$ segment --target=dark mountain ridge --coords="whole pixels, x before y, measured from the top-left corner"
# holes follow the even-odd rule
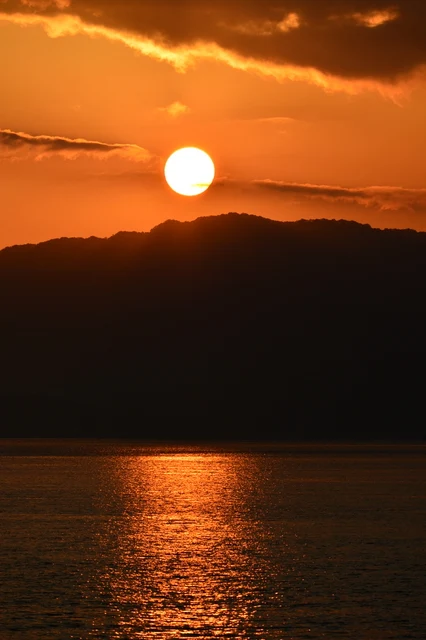
[[[340,439],[421,440],[424,436],[424,398],[426,339],[426,234],[407,230],[380,230],[352,222],[321,220],[282,223],[244,214],[228,214],[182,223],[168,220],[148,233],[121,232],[107,239],[62,238],[35,245],[9,247],[0,252],[1,346],[1,436],[103,436],[155,438]]]

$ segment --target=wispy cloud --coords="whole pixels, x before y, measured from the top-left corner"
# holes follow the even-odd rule
[[[40,160],[54,156],[58,156],[72,160],[84,155],[96,158],[103,158],[115,156],[135,162],[145,162],[151,158],[151,154],[146,149],[134,144],[122,144],[116,143],[112,144],[96,141],[92,141],[81,138],[74,139],[60,136],[34,135],[22,132],[16,132],[6,129],[0,129],[0,156],[15,159],[31,156],[36,160]]]
[[[365,13],[356,13],[351,16],[358,24],[371,28],[375,28],[382,25],[395,20],[399,17],[400,13],[396,8],[392,7],[384,10],[378,10]]]
[[[286,33],[292,30],[300,27],[301,23],[300,17],[295,13],[290,13],[281,20],[277,21],[268,20],[266,21],[252,21],[240,23],[233,25],[224,25],[224,27],[243,34],[263,37],[270,36],[277,32]]]
[[[20,0],[22,5],[27,6],[33,9],[44,11],[49,8],[54,7],[61,10],[67,9],[71,5],[71,0]]]
[[[178,101],[177,101],[165,107],[160,107],[158,110],[163,113],[167,114],[173,118],[176,118],[188,113],[192,110],[188,106]]]
[[[426,209],[426,189],[409,189],[391,186],[371,186],[360,188],[354,188],[341,186],[319,185],[283,182],[265,179],[267,180],[255,180],[250,184],[257,188],[279,192],[291,196],[298,196],[302,198],[315,199],[361,205],[361,206],[377,208],[381,210],[407,210]]]

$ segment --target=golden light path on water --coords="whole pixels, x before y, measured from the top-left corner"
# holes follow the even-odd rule
[[[0,639],[42,640],[182,640],[186,639],[283,640],[332,639],[351,640],[424,640],[425,492],[424,451],[401,453],[399,446],[390,451],[346,447],[321,451],[263,449],[256,445],[243,446],[151,445],[113,443],[71,444],[61,442],[52,446],[34,442],[11,445],[11,454],[0,456],[0,574],[7,577],[0,585]]]
[[[191,455],[164,455],[117,459],[117,479],[119,483],[120,501],[124,501],[126,515],[117,525],[114,533],[116,548],[112,551],[119,560],[115,570],[101,579],[107,580],[118,618],[118,629],[111,638],[180,638],[249,637],[263,587],[269,577],[262,570],[262,538],[265,532],[258,528],[254,513],[244,513],[245,496],[255,490],[255,479],[249,463],[243,456]],[[255,626],[259,633],[259,619]]]

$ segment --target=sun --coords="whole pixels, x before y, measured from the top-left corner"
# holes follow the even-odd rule
[[[215,174],[215,169],[213,161],[205,151],[195,147],[185,147],[177,150],[171,154],[166,163],[164,168],[165,178],[169,186],[176,192],[181,195],[188,196],[193,196],[198,195],[206,191],[213,181]]]

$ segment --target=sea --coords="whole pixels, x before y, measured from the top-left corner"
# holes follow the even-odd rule
[[[0,640],[135,639],[147,640],[198,639],[296,640],[303,639],[396,640],[426,639],[426,447],[422,445],[339,445],[256,443],[203,443],[193,444],[58,440],[0,440]]]

